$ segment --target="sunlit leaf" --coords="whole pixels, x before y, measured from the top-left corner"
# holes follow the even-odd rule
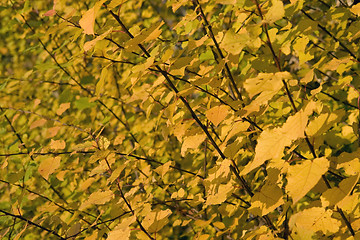
[[[42,176],[46,179],[48,179],[51,174],[55,172],[55,170],[59,168],[60,167],[61,157],[57,156],[58,157],[49,157],[42,160],[38,168],[38,170],[41,176]]]
[[[324,208],[316,207],[306,209],[291,216],[289,223],[290,229],[297,233],[297,235],[302,236],[307,236],[311,237],[315,232],[320,231],[324,233],[333,233],[337,231],[342,223],[336,219],[331,217],[332,213],[331,209],[325,210]]]
[[[318,182],[323,174],[327,171],[329,167],[329,160],[323,157],[321,158],[317,158],[313,160],[304,160],[299,164],[289,166],[288,173],[288,182],[286,186],[287,193],[292,197],[294,203],[298,202],[301,198],[307,194]]]
[[[94,204],[97,205],[102,205],[109,201],[114,197],[114,193],[110,190],[103,191],[99,190],[99,191],[92,193],[84,203],[82,203],[79,209],[82,210]]]
[[[282,18],[285,14],[283,2],[280,0],[272,0],[272,5],[269,9],[267,13],[265,15],[265,20],[271,23],[276,21]]]
[[[218,126],[220,122],[224,120],[228,113],[229,109],[227,106],[221,105],[220,106],[216,106],[206,111],[206,117],[216,126]]]
[[[187,150],[190,149],[197,149],[204,140],[205,140],[206,136],[207,135],[201,134],[199,135],[189,136],[185,138],[185,139],[182,145],[181,150],[181,154],[184,156]]]

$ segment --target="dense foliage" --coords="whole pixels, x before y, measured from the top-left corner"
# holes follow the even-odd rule
[[[344,0],[202,0],[100,0],[84,1],[62,0],[46,1],[1,0],[0,12],[0,236],[5,239],[253,239],[360,239],[360,234],[359,141],[359,74],[360,4]]]

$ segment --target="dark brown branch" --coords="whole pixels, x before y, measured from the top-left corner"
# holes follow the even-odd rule
[[[67,239],[60,236],[60,235],[53,230],[51,230],[36,223],[31,221],[32,220],[27,219],[24,217],[20,215],[16,215],[5,211],[1,209],[0,208],[0,212],[8,216],[15,217],[13,218],[19,219],[23,221],[40,229],[50,233],[51,234],[57,237],[62,240],[63,240]]]
[[[205,27],[207,28],[208,32],[209,35],[215,45],[216,48],[222,60],[223,59],[224,61],[225,58],[216,39],[212,30],[212,28],[208,21],[198,0],[193,0],[195,6],[199,8],[201,16],[205,23]],[[238,99],[242,101],[242,96],[236,84],[232,74],[229,67],[227,63],[225,63],[225,69],[228,77],[237,95]]]
[[[357,57],[347,46],[330,32],[324,26],[319,23],[307,13],[302,8],[301,12],[307,17],[311,20],[317,23],[317,26],[321,29],[328,35],[332,38],[337,42],[339,43],[339,44],[343,49],[346,52],[358,62],[360,62],[360,58]]]

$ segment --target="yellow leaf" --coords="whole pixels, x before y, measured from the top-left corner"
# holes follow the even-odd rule
[[[133,216],[125,218],[124,218],[122,222],[116,226],[114,230],[110,231],[110,232],[108,235],[107,240],[118,240],[120,239],[125,240],[130,239],[130,235],[131,231],[130,225],[136,221],[136,218],[133,214]]]
[[[337,166],[336,169],[341,169],[345,171],[346,175],[350,175],[351,176],[356,175],[360,173],[360,162],[359,158],[360,150],[359,148],[358,150],[351,153],[344,152],[339,155],[338,157],[330,159],[333,160],[335,162],[337,162]]]
[[[146,229],[150,232],[157,232],[163,228],[168,222],[168,218],[172,213],[173,212],[169,209],[165,210],[161,210],[153,211],[146,215],[142,222],[143,225],[145,229]]]
[[[72,224],[72,225],[69,229],[66,234],[66,235],[69,239],[71,236],[75,236],[76,235],[80,232],[81,228],[81,224],[79,223],[74,223],[76,224]]]
[[[172,163],[172,161],[169,161],[164,164],[155,169],[155,173],[156,172],[163,178],[164,176],[169,170]]]
[[[98,235],[98,232],[97,231],[93,231],[93,233],[92,234],[87,236],[84,240],[96,240]]]
[[[59,107],[56,112],[56,114],[60,116],[61,115],[68,109],[70,108],[70,103],[62,103]]]
[[[295,229],[299,232],[304,231],[311,235],[318,231],[322,231],[324,234],[329,233],[334,233],[338,231],[341,224],[339,220],[331,217],[332,213],[330,209],[325,211],[325,208],[316,207],[306,209],[301,212],[295,214],[290,217],[289,224],[290,230],[295,230]],[[306,239],[312,239],[311,237]],[[305,239],[304,237],[300,239]]]
[[[213,225],[218,228],[221,229],[225,229],[225,224],[222,222],[214,222]]]
[[[247,42],[250,41],[250,38],[248,33],[246,32],[239,34],[236,33],[232,30],[228,30],[225,34],[224,38],[219,46],[229,53],[235,55],[239,54],[246,45]]]
[[[89,197],[79,208],[79,210],[83,210],[88,207],[94,204],[97,205],[102,205],[109,201],[114,197],[114,193],[110,190],[104,191],[98,190],[100,191],[92,193]]]
[[[220,122],[221,122],[225,119],[228,114],[229,110],[229,107],[224,105],[219,105],[221,106],[216,106],[206,111],[206,117],[216,126],[218,126]]]
[[[284,17],[285,13],[284,6],[283,7],[283,2],[280,0],[272,0],[272,5],[269,10],[265,15],[265,21],[272,23]]]
[[[94,30],[95,16],[95,12],[94,8],[92,8],[85,12],[85,13],[79,21],[79,25],[84,29],[84,32],[85,34],[94,35]]]
[[[359,179],[359,175],[355,175],[345,179],[340,182],[338,187],[334,187],[324,192],[321,197],[322,205],[325,207],[329,206],[333,206],[341,201],[347,196],[348,196],[350,192],[358,181]]]
[[[232,5],[236,4],[236,0],[216,0],[216,3],[221,4],[228,5]]]
[[[243,137],[238,137],[235,141],[227,146],[226,147],[224,151],[224,154],[227,158],[232,159],[236,156],[240,149],[243,145],[241,142],[243,139]]]
[[[343,210],[345,212],[349,214],[354,214],[355,216],[359,216],[360,212],[359,206],[359,202],[360,198],[359,199],[360,193],[357,192],[347,196],[338,203],[337,202],[337,206]],[[360,229],[360,226],[359,227]]]
[[[112,28],[109,29],[109,30],[98,36],[94,39],[85,43],[83,49],[84,47],[84,51],[86,52],[95,46],[95,45],[98,41],[103,40],[106,36],[112,32]]]
[[[305,113],[301,110],[294,115],[289,117],[285,123],[281,128],[270,129],[266,129],[261,133],[256,146],[255,151],[255,156],[253,160],[249,162],[241,172],[241,175],[244,175],[263,164],[266,161],[272,159],[277,159],[282,158],[284,149],[286,146],[290,146],[293,141],[299,138],[304,138],[304,132],[307,122],[308,118],[307,114],[311,114],[310,110]]]
[[[224,160],[219,163],[218,161],[217,164],[217,165],[209,170],[209,173],[207,178],[206,179],[205,184],[206,182],[215,183],[220,183],[226,181],[227,181],[227,179],[230,174],[230,167],[232,163],[231,160],[227,159],[224,159]]]
[[[47,121],[46,119],[41,119],[34,121],[30,126],[30,130],[36,128],[36,127],[40,127],[44,125]]]
[[[308,116],[302,110],[298,111],[295,115],[291,116],[286,120],[285,124],[281,127],[281,131],[283,135],[291,141],[296,140],[296,139],[305,137],[304,133],[308,120]]]
[[[110,145],[110,141],[105,137],[104,136],[100,136],[98,143],[101,150],[106,150],[109,146]]]
[[[55,127],[49,128],[48,127],[46,136],[47,138],[51,138],[55,136],[56,136],[56,135],[61,128],[62,127],[57,126]]]
[[[46,179],[48,179],[49,175],[55,172],[55,171],[60,165],[61,157],[57,156],[58,157],[47,158],[45,159],[39,164],[38,171],[42,177],[43,176]]]
[[[66,145],[65,141],[63,140],[55,140],[51,139],[50,146],[50,148],[55,150],[64,149]]]
[[[139,44],[143,43],[145,41],[149,41],[157,38],[161,33],[160,27],[163,25],[163,22],[159,22],[159,23],[153,25],[149,28],[142,31],[137,35],[133,38],[128,41],[125,46],[126,49],[131,49],[131,50]]]
[[[183,188],[180,188],[177,195],[179,198],[183,198],[185,194],[185,192]]]
[[[360,16],[360,3],[357,4],[353,6],[352,7],[350,10],[350,11],[358,16]]]
[[[127,0],[113,0],[108,4],[108,8],[111,9],[112,9],[118,6],[119,5],[120,5],[126,1]]]
[[[160,30],[160,27],[165,23],[161,22],[158,24],[156,24],[149,29],[144,34],[144,35],[148,35],[147,36],[144,41],[146,42],[150,41],[159,37],[162,32],[162,30]]]
[[[176,138],[181,142],[182,141],[184,136],[186,132],[190,127],[193,123],[193,121],[184,121],[186,122],[182,122],[174,126],[173,133]]]
[[[185,138],[185,139],[182,145],[181,150],[181,155],[184,156],[185,156],[186,151],[189,149],[197,149],[200,145],[206,138],[206,136],[205,134],[201,134],[199,135],[189,136]]]
[[[301,82],[306,84],[307,83],[311,82],[313,80],[314,76],[314,71],[312,68],[311,70],[307,72],[303,78],[302,77]]]
[[[96,179],[94,178],[88,178],[88,179],[81,183],[79,189],[82,191],[86,190]]]
[[[288,182],[286,187],[287,193],[292,197],[294,205],[298,201],[310,191],[318,182],[323,174],[328,170],[329,166],[329,161],[324,157],[320,158],[317,158],[313,160],[304,160],[299,164],[289,166],[288,171],[288,176],[287,178]]]
[[[237,121],[239,122],[235,122],[232,126],[228,126],[230,127],[230,130],[224,141],[225,142],[227,143],[229,139],[230,139],[234,136],[240,132],[246,132],[250,125],[250,123],[246,122]]]
[[[118,135],[117,135],[114,141],[113,145],[116,145],[114,146],[118,145],[122,144],[122,143],[125,138],[125,134],[120,134]]]
[[[234,190],[234,187],[230,181],[229,183],[225,184],[215,184],[214,187],[211,188],[209,192],[209,195],[207,195],[207,199],[205,203],[207,205],[215,205],[223,203],[227,198]]]
[[[111,77],[111,73],[108,68],[110,67],[108,66],[107,66],[103,68],[101,72],[100,78],[96,85],[96,89],[95,91],[96,95],[100,95],[98,94],[104,93],[105,83],[108,82],[109,82],[109,78]]]
[[[95,17],[101,6],[106,0],[102,0],[95,3],[94,7],[93,7],[87,11],[85,13],[79,21],[80,28],[81,27],[84,31],[84,33],[90,35],[94,35],[94,29]]]
[[[123,165],[118,166],[112,173],[110,177],[108,178],[107,183],[111,183],[110,184],[116,179],[120,176],[121,172],[123,171],[126,166],[126,164],[121,164]]]
[[[244,87],[249,94],[250,99],[251,98],[260,93],[264,91],[278,91],[283,85],[282,80],[287,79],[291,79],[292,77],[290,73],[288,72],[277,72],[276,74],[270,73],[262,73],[258,74],[258,76],[254,78],[247,79],[244,84]]]
[[[241,172],[241,175],[245,175],[256,168],[262,165],[266,161],[272,159],[277,159],[282,158],[283,154],[284,148],[291,143],[288,139],[286,139],[278,128],[274,129],[267,129],[262,132],[261,133],[258,139],[258,142],[255,149],[255,156],[253,160],[249,162]]]
[[[184,4],[188,2],[188,0],[176,0],[172,5],[172,10],[175,14],[175,10],[176,12],[178,8],[179,8]]]
[[[251,199],[251,207],[247,210],[251,213],[258,216],[263,216],[271,212],[276,208],[285,202],[282,199],[283,195],[282,190],[275,184],[266,184],[261,188],[260,192],[256,192],[252,198]]]

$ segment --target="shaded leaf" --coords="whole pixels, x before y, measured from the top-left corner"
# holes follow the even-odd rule
[[[266,184],[261,188],[260,192],[256,192],[252,198],[251,199],[251,207],[247,210],[251,213],[255,215],[262,216],[266,215],[271,212],[276,208],[284,203],[283,198],[282,200],[283,195],[282,190],[275,184]]]
[[[351,193],[350,192],[358,181],[359,179],[359,175],[355,175],[345,179],[340,182],[338,187],[334,187],[324,192],[321,197],[323,207],[324,206],[325,207],[329,206],[333,206],[337,204],[347,196]]]

